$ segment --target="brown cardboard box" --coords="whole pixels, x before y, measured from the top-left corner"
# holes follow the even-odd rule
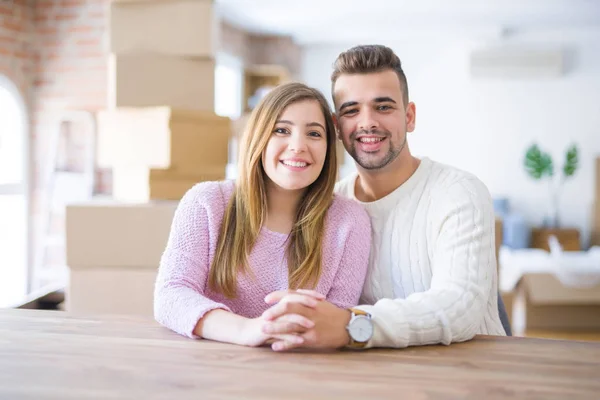
[[[113,169],[113,197],[119,201],[134,202],[145,202],[151,200],[180,200],[187,190],[197,183],[207,181],[223,180],[226,176],[226,165],[221,166],[212,166],[204,167],[196,173],[184,173],[174,169],[168,169],[164,170],[156,169],[125,167],[117,167]]]
[[[597,157],[595,161],[595,198],[593,206],[592,215],[592,219],[590,245],[595,246],[593,245],[600,246],[600,157]]]
[[[142,107],[100,111],[97,117],[98,122],[97,159],[100,167],[109,168],[127,167],[162,168],[174,168],[183,173],[196,173],[208,167],[224,167],[228,161],[228,143],[231,131],[231,122],[229,118],[217,116],[214,112],[181,110],[168,107]]]
[[[508,292],[500,291],[500,295],[504,303],[507,316],[512,329],[513,321],[513,312],[515,293],[513,292]]]
[[[497,271],[499,271],[499,251],[502,244],[503,238],[503,223],[501,218],[497,217],[495,219],[495,253],[497,264]]]
[[[226,171],[225,167],[220,167],[216,168],[208,168],[197,174],[181,174],[174,170],[160,170],[154,169],[150,170],[149,183],[149,199],[174,200],[180,200],[186,192],[196,184],[200,182],[209,181],[217,181],[225,179],[225,175]]]
[[[499,260],[499,250],[502,245],[503,237],[503,223],[501,218],[497,217],[495,219],[495,252],[497,263],[497,271],[499,275],[501,270]],[[500,291],[500,295],[504,303],[507,314],[509,321],[512,325],[513,312],[514,292],[508,292]]]
[[[597,200],[593,206],[592,215],[591,233],[590,244],[592,246],[600,246],[600,200]]]
[[[136,315],[147,317],[153,317],[153,294],[157,271],[157,266],[142,268],[107,268],[71,269],[69,283],[65,291],[65,311],[76,314],[88,314]]]
[[[600,204],[600,157],[597,157],[595,161],[595,201],[596,205]]]
[[[600,329],[600,284],[590,288],[572,288],[563,286],[559,280],[552,274],[525,274],[518,285],[515,296],[515,304],[513,318],[513,325],[517,333],[530,329],[575,331],[596,330]]]
[[[67,206],[66,233],[67,263],[69,270],[69,282],[66,292],[66,311],[75,313],[90,314],[98,313],[109,314],[130,314],[152,316],[153,292],[159,262],[167,242],[177,202],[155,202],[144,204],[124,204],[116,202],[94,202]]]
[[[143,54],[111,55],[109,59],[109,108],[132,107],[167,106],[181,109],[214,111],[214,73],[215,63],[213,58],[172,56],[147,53]]]
[[[67,205],[66,210],[66,262],[69,267],[77,269],[99,267],[103,268],[118,267],[138,267],[157,266],[166,244],[173,216],[178,203],[174,201],[154,202],[139,204],[127,204],[115,201],[93,201],[88,203]]]
[[[118,54],[147,53],[156,53],[187,56],[201,56],[214,57],[217,24],[211,0],[192,0],[116,1],[110,2],[109,34],[110,52]]]
[[[550,251],[548,240],[550,235],[554,235],[558,240],[562,247],[566,251],[581,251],[580,235],[579,230],[574,228],[558,228],[554,229],[546,228],[533,228],[531,231],[531,242],[530,247]]]

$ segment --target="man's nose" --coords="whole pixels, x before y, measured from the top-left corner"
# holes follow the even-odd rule
[[[358,128],[367,132],[376,129],[378,129],[379,125],[374,111],[370,110],[365,110],[359,114],[359,123]]]

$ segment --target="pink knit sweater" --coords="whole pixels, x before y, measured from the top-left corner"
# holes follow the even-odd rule
[[[199,183],[189,190],[178,205],[172,225],[169,239],[161,260],[154,294],[154,312],[156,321],[178,333],[195,339],[193,330],[198,322],[208,311],[219,308],[250,318],[260,316],[268,307],[263,298],[271,292],[288,288],[288,274],[285,253],[287,235],[263,228],[249,257],[249,267],[253,273],[237,277],[237,298],[231,299],[210,290],[207,284],[208,272],[215,253],[220,228],[226,205],[235,187],[232,181]],[[359,204],[351,200],[335,196],[327,215],[323,243],[323,264],[320,279],[315,289],[326,296],[327,300],[340,307],[348,307],[357,305],[366,275],[371,240],[371,229],[368,215]]]

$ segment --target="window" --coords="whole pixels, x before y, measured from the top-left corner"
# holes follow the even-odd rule
[[[15,85],[5,77],[0,75],[0,308],[16,304],[24,299],[28,290],[28,269],[27,256],[28,216],[27,161],[27,128],[24,104]]]
[[[219,53],[216,58],[215,79],[215,113],[221,116],[225,116],[235,120],[241,116],[242,108],[242,93],[243,67],[241,61],[237,58],[225,53]]]

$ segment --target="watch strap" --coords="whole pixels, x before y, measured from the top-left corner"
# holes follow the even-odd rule
[[[352,349],[361,349],[365,348],[368,342],[368,341],[364,342],[360,342],[356,341],[352,338],[352,336],[349,331],[349,337],[350,339],[348,345],[345,347]],[[349,324],[351,323],[353,319],[357,316],[365,316],[371,318],[370,314],[362,310],[354,308],[349,308],[349,310],[352,314],[352,316]]]

